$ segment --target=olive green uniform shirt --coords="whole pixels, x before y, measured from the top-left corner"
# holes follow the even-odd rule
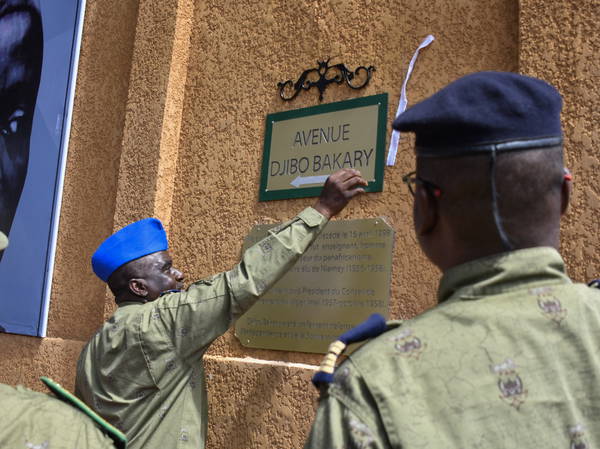
[[[114,449],[113,441],[100,430],[90,418],[77,409],[49,395],[29,390],[21,386],[13,387],[0,383],[0,448],[13,449]]]
[[[451,269],[442,278],[438,294],[440,305],[388,331],[363,346],[337,369],[327,394],[322,398],[306,449],[443,448],[600,448],[600,291],[581,284],[573,284],[566,275],[560,255],[552,248],[531,248],[480,259]]]
[[[194,283],[185,291],[165,294],[155,301],[146,303],[123,303],[82,351],[77,367],[76,394],[104,418],[127,435],[130,449],[204,448],[207,429],[207,398],[202,358],[209,345],[229,328],[234,320],[250,308],[296,261],[315,239],[328,220],[314,209],[308,207],[294,219],[271,230],[269,236],[246,250],[240,263],[230,271]]]

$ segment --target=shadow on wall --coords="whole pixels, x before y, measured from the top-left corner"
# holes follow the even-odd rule
[[[302,447],[314,415],[317,394],[310,381],[312,371],[292,367],[233,362],[210,358],[205,361],[208,373],[209,407],[209,434],[207,446],[228,449],[275,447],[280,448]],[[228,380],[224,383],[222,376]]]

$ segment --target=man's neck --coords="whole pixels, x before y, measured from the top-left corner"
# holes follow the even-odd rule
[[[446,240],[450,246],[446,248],[445,255],[444,265],[439,267],[443,273],[452,268],[459,265],[498,254],[523,249],[539,247],[552,247],[558,251],[560,244],[560,232],[558,226],[548,226],[544,229],[540,228],[536,230],[535,235],[524,236],[522,235],[518,237],[513,235],[511,242],[514,245],[510,248],[504,247],[497,235],[490,234],[487,238],[481,237],[470,244],[463,242],[456,238],[450,238]],[[512,234],[509,231],[509,240]]]
[[[132,292],[124,292],[115,296],[115,301],[117,305],[119,305],[126,302],[135,302],[143,304],[147,302],[148,302],[147,298],[140,297],[131,293]]]

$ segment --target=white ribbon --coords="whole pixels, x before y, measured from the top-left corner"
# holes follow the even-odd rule
[[[395,117],[396,118],[406,110],[408,102],[406,92],[406,88],[419,54],[420,50],[431,44],[435,39],[433,35],[428,35],[421,43],[414,53],[410,62],[402,87],[400,99],[397,111]],[[400,131],[393,130],[391,135],[386,164],[387,166],[391,166],[395,165],[397,149],[400,138]]]

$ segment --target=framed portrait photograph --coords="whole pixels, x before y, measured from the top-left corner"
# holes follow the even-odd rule
[[[45,336],[68,141],[85,4],[85,0],[0,0],[0,230],[9,237],[9,246],[0,256],[0,331],[35,336]]]

